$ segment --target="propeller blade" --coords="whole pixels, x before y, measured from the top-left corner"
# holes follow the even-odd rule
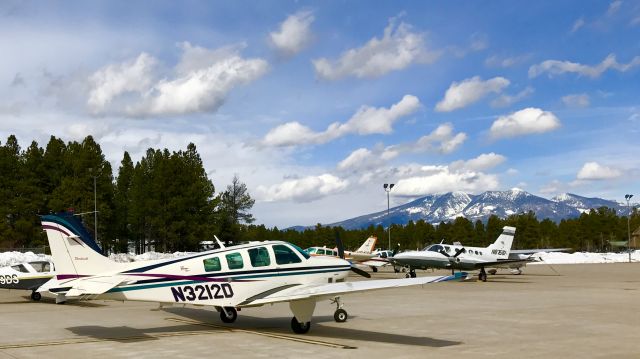
[[[361,269],[357,268],[353,266],[351,266],[351,270],[356,273],[362,276],[367,278],[371,278],[371,275],[367,272]]]
[[[459,256],[462,253],[466,252],[466,249],[465,248],[461,248],[456,250],[456,254],[453,256],[454,258]]]
[[[392,253],[392,256],[395,256],[398,252],[400,248],[400,243],[398,243],[396,247],[394,249]]]
[[[447,253],[445,252],[447,251],[441,250],[438,252],[446,257],[452,257]]]
[[[342,259],[346,258],[345,257],[344,252],[344,247],[339,235],[339,233],[336,233],[336,244],[338,252],[339,257]]]

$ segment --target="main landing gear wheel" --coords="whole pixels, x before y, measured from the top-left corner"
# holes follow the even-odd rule
[[[378,270],[377,267],[372,267],[372,270],[375,274]]]
[[[299,323],[295,316],[294,316],[291,321],[291,327],[294,333],[299,334],[303,334],[307,333],[310,329],[311,323],[309,322],[303,323]]]
[[[31,294],[31,299],[35,301],[37,301],[41,300],[41,296],[42,297],[40,293],[35,291],[34,290]]]
[[[407,278],[416,278],[417,276],[417,275],[414,269],[410,269],[408,273],[404,276]]]
[[[220,316],[221,320],[225,323],[232,323],[236,321],[238,315],[236,309],[232,307],[223,307],[225,308],[220,308]]]
[[[334,320],[339,323],[346,322],[348,318],[348,313],[343,309],[337,309],[334,313]]]
[[[485,268],[481,268],[481,270],[479,274],[479,280],[486,282],[487,280],[487,274],[484,269]]]

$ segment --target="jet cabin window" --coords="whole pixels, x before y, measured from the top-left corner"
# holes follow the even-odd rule
[[[219,271],[221,270],[221,263],[219,258],[218,257],[214,257],[212,258],[208,258],[203,260],[204,268],[206,272]]]
[[[284,245],[274,245],[273,248],[275,255],[277,264],[285,264],[298,263],[302,260],[297,256],[295,252],[288,247]]]
[[[243,268],[243,260],[241,255],[239,252],[235,252],[226,255],[227,262],[229,269],[239,269]]]
[[[259,247],[257,248],[253,248],[248,250],[248,252],[252,266],[255,267],[270,266],[270,259],[269,254],[266,247]]]

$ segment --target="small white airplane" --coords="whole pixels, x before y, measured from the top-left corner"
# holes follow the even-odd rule
[[[374,256],[368,260],[361,262],[360,264],[365,266],[369,266],[373,272],[377,272],[378,268],[386,266],[392,264],[391,259],[398,251],[400,247],[399,243],[394,250],[383,250],[379,249],[374,251],[373,254]]]
[[[484,267],[495,267],[518,263],[530,262],[530,259],[508,259],[516,229],[515,227],[504,226],[502,233],[494,243],[485,248],[475,247],[467,247],[457,244],[452,245],[444,244],[433,244],[420,251],[411,251],[396,254],[391,260],[394,264],[409,267],[409,272],[406,277],[416,278],[415,269],[440,268],[451,269],[453,274],[454,269],[467,270],[480,269],[479,279],[486,282],[487,274]]]
[[[355,251],[344,251],[345,259],[346,259],[352,262],[363,262],[375,257],[376,255],[373,250],[377,241],[377,237],[371,236]],[[304,250],[312,256],[322,255],[329,256],[339,257],[338,248],[331,249],[326,247],[311,247]]]
[[[101,250],[77,218],[69,215],[46,215],[41,217],[42,225],[46,233],[57,270],[56,278],[39,289],[56,295],[56,302],[63,302],[69,299],[89,300],[102,299],[124,300],[203,305],[212,306],[219,311],[222,322],[231,323],[237,319],[237,311],[245,307],[258,307],[270,303],[288,302],[293,315],[290,326],[295,333],[303,334],[310,330],[310,323],[317,301],[331,300],[338,305],[333,318],[338,322],[347,321],[347,313],[342,307],[340,295],[357,292],[440,282],[466,278],[466,272],[448,276],[437,276],[408,279],[394,279],[348,282],[344,282],[351,271],[360,272],[344,259],[325,256],[312,257],[295,245],[280,241],[266,241],[221,248],[182,257],[143,263],[116,263],[101,254]]]
[[[0,268],[0,289],[32,290],[31,299],[35,301],[39,301],[42,295],[36,290],[54,277],[54,266],[52,262],[45,260],[35,260],[16,264]]]

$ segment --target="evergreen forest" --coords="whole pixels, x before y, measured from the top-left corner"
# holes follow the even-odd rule
[[[124,152],[118,168],[114,170],[104,155],[99,144],[89,135],[81,141],[66,142],[52,135],[44,148],[34,141],[23,149],[14,135],[10,135],[0,147],[0,251],[46,248],[46,237],[41,229],[39,215],[71,210],[80,217],[89,231],[97,234],[97,240],[105,252],[144,252],[151,249],[161,252],[199,251],[201,242],[213,240],[214,235],[228,243],[269,240],[284,240],[305,248],[312,246],[334,247],[336,238],[340,238],[348,249],[356,249],[369,235],[378,236],[378,247],[387,247],[389,231],[380,225],[358,230],[346,230],[340,227],[327,227],[320,224],[301,231],[291,229],[285,230],[254,224],[258,220],[250,213],[254,203],[245,185],[236,174],[231,183],[217,188],[208,177],[195,145],[191,143],[186,149],[175,152],[149,148],[141,159],[134,164],[128,152]],[[398,243],[404,249],[416,249],[443,240],[447,243],[458,242],[471,246],[485,246],[494,241],[505,225],[517,227],[513,249],[567,247],[580,251],[610,251],[609,242],[627,240],[627,216],[618,216],[613,209],[602,207],[583,213],[580,217],[554,222],[548,219],[537,219],[534,212],[514,214],[506,218],[490,217],[486,222],[469,220],[462,217],[435,225],[420,220],[402,225],[395,224],[390,227],[392,248]],[[632,231],[640,226],[640,214],[634,209],[630,219]]]

